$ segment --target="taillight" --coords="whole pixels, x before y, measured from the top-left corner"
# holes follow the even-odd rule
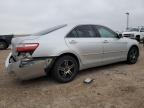
[[[39,45],[39,43],[23,43],[16,46],[17,53],[18,52],[33,52]]]

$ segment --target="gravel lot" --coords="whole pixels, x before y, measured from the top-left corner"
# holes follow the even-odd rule
[[[144,47],[140,46],[141,54],[137,64],[133,65],[129,65],[124,63],[120,63],[106,66],[102,67],[94,68],[83,71],[80,72],[75,80],[69,83],[65,84],[60,84],[56,82],[51,78],[43,77],[38,79],[22,82],[19,81],[14,78],[10,77],[4,70],[4,62],[10,50],[0,51],[0,108],[144,108]],[[83,84],[83,80],[88,77],[95,79],[94,83],[88,84]]]

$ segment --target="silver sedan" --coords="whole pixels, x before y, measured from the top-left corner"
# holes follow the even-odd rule
[[[137,62],[139,55],[139,50],[137,41],[130,39],[124,37],[120,34],[115,33],[114,31],[104,26],[91,24],[67,24],[63,25],[57,26],[25,37],[17,37],[12,40],[12,50],[6,60],[5,66],[8,73],[17,76],[19,79],[26,80],[43,76],[48,74],[46,73],[51,73],[56,80],[64,83],[73,80],[79,71],[85,69],[109,64],[118,62],[125,61],[130,64],[134,64]]]

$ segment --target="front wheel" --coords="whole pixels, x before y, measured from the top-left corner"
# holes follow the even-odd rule
[[[140,36],[138,35],[137,37],[136,35],[136,39],[139,43],[140,41]]]
[[[127,60],[128,64],[135,64],[137,62],[139,55],[139,51],[137,47],[133,47],[129,50]]]
[[[7,44],[6,42],[0,41],[0,50],[2,50],[6,49],[8,45]]]
[[[78,62],[77,61],[74,57],[68,56],[63,56],[61,57],[57,60],[56,61],[53,68],[52,73],[53,77],[59,82],[60,82],[64,83],[69,82],[73,80],[77,74],[79,70]]]

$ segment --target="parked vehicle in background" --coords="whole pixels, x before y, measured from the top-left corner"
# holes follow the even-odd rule
[[[79,71],[85,69],[105,65],[122,61],[126,61],[130,64],[136,64],[139,54],[138,41],[123,37],[110,29],[106,27],[100,25],[88,24],[65,24],[48,29],[38,33],[33,34],[30,36],[13,38],[12,43],[12,50],[6,60],[5,66],[8,73],[16,75],[19,79],[25,80],[42,76],[46,75],[49,71],[57,81],[65,83],[73,80]]]
[[[128,31],[124,32],[123,31],[123,36],[126,37],[133,39],[135,39],[139,42],[143,40],[144,38],[144,26],[140,26],[142,27],[134,28],[130,28]]]
[[[0,50],[3,50],[8,48],[11,43],[11,41],[14,36],[12,35],[0,35]]]

